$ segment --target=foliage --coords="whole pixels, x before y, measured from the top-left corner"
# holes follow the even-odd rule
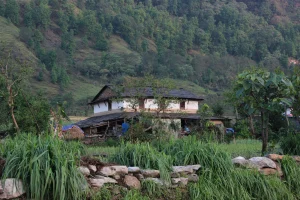
[[[171,161],[171,157],[164,154],[156,150],[155,148],[151,147],[149,143],[138,143],[132,144],[128,142],[126,143],[122,143],[114,155],[112,155],[111,160],[112,161],[123,165],[130,166],[138,166],[143,169],[155,169],[160,170],[160,174],[161,178],[167,181],[170,181],[170,175],[169,173],[171,169],[172,164]]]
[[[249,130],[249,125],[247,121],[245,120],[237,120],[237,121],[234,127],[235,132],[234,134],[236,139],[247,139],[251,138],[251,134]]]
[[[284,136],[283,136],[280,142],[280,146],[283,151],[284,154],[296,155],[300,155],[300,134],[296,132],[289,132]]]
[[[126,195],[124,199],[125,200],[138,200],[136,199],[141,200],[150,200],[150,198],[146,196],[143,196],[139,191],[135,190],[130,190]]]
[[[163,188],[164,190],[163,186],[151,180],[143,180],[141,186],[142,184],[142,190],[150,196],[159,197],[163,194]]]
[[[14,177],[22,180],[26,191],[27,198],[34,199],[80,199],[84,198],[84,190],[81,190],[83,186],[87,185],[86,181],[81,173],[77,169],[77,165],[79,161],[82,148],[82,146],[78,143],[73,142],[67,143],[55,137],[48,135],[44,135],[36,136],[32,134],[21,134],[13,138],[7,138],[5,142],[1,153],[6,159],[5,169],[3,175],[4,178],[10,177]]]
[[[290,191],[291,190],[295,195],[296,199],[299,199],[300,195],[300,189],[299,191],[300,185],[299,181],[300,175],[300,169],[298,164],[290,157],[285,156],[282,161],[281,163],[283,172],[285,175],[286,184]]]
[[[262,124],[262,153],[266,152],[267,148],[268,138],[269,122],[269,118],[270,112],[279,111],[282,109],[283,105],[291,105],[291,101],[294,90],[293,86],[291,82],[283,73],[279,73],[269,72],[265,70],[261,69],[255,69],[251,70],[248,70],[238,75],[238,77],[234,84],[233,92],[236,96],[232,96],[232,101],[238,106],[243,107],[246,113],[250,115],[256,112],[260,112]]]

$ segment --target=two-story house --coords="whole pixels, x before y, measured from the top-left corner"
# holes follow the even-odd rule
[[[124,121],[124,119],[130,119],[137,118],[142,113],[146,112],[165,120],[166,122],[171,119],[183,126],[190,120],[198,120],[201,118],[197,113],[199,107],[199,103],[205,99],[196,95],[189,91],[182,88],[178,89],[157,88],[149,87],[127,88],[122,88],[122,89],[109,85],[105,85],[93,99],[89,104],[93,107],[94,112],[94,116],[75,124],[82,128],[87,135],[97,135],[97,134],[109,136],[116,134],[118,129]]]

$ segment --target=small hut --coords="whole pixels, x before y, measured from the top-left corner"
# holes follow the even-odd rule
[[[83,131],[79,126],[75,125],[67,125],[62,127],[62,135],[64,139],[83,139],[84,137],[84,133]]]

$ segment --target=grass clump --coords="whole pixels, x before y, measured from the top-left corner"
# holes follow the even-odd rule
[[[126,195],[124,198],[124,200],[150,200],[150,198],[146,196],[143,196],[139,191],[135,190],[130,190]]]
[[[284,137],[283,137],[280,143],[280,146],[284,154],[295,155],[300,155],[300,134],[296,133],[289,133]]]
[[[76,163],[79,163],[82,147],[79,143],[73,142],[65,142],[56,137],[45,135],[37,136],[29,134],[21,134],[12,139],[6,139],[2,152],[2,153],[6,159],[5,169],[3,175],[4,178],[12,177],[23,180],[26,193],[28,199],[41,199],[68,200],[83,199],[85,194],[84,188],[87,184],[85,179],[81,173],[77,169]]]
[[[290,191],[291,190],[293,192],[297,199],[300,199],[300,168],[296,161],[294,161],[291,157],[285,156],[282,161],[281,163],[283,174],[284,172],[285,182],[286,184]]]
[[[151,196],[160,197],[163,193],[163,188],[164,190],[163,186],[151,180],[143,180],[141,186],[142,186],[142,190],[146,193]]]
[[[137,143],[133,144],[128,142],[126,143],[122,143],[120,147],[117,149],[115,154],[111,156],[111,161],[120,164],[128,166],[138,166],[143,169],[155,169],[160,170],[160,175],[163,180],[170,182],[170,176],[169,171],[170,173],[172,165],[171,158],[171,157],[162,153],[158,151],[154,148],[148,143]]]

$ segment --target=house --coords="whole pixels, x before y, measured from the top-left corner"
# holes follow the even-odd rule
[[[182,88],[174,89],[147,87],[134,87],[128,88],[105,85],[93,99],[89,104],[93,107],[94,112],[94,116],[76,123],[85,133],[85,137],[96,137],[100,136],[104,139],[108,137],[116,137],[121,131],[121,127],[125,120],[129,119],[132,120],[138,120],[141,115],[146,113],[154,118],[158,118],[164,122],[165,126],[160,126],[177,135],[185,125],[190,125],[199,123],[200,117],[198,113],[199,104],[204,100],[203,97],[198,96],[189,91]],[[175,123],[178,129],[172,130],[168,129]],[[150,129],[154,129],[153,125]]]

